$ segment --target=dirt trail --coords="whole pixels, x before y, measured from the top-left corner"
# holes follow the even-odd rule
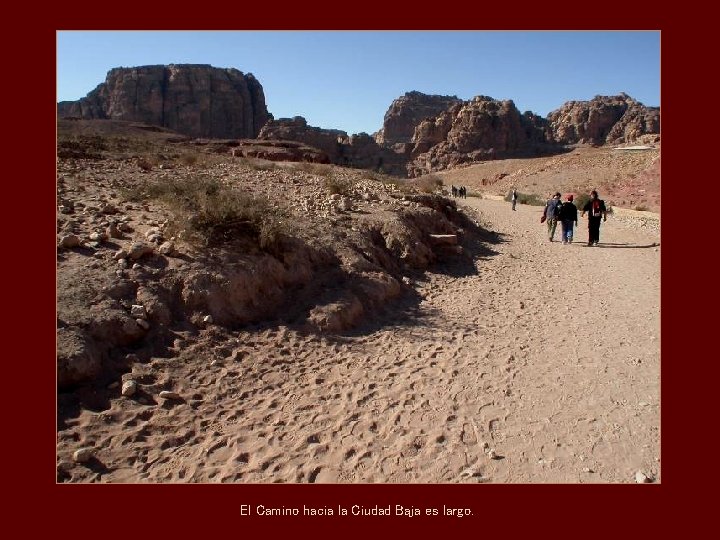
[[[302,334],[288,328],[266,328],[234,334],[233,340],[208,347],[185,348],[173,359],[154,359],[133,369],[148,397],[168,387],[184,396],[182,401],[118,398],[104,412],[83,411],[60,432],[59,459],[65,459],[77,447],[90,444],[98,449],[94,466],[73,468],[69,481],[138,482],[353,482],[454,483],[460,482],[529,483],[634,482],[637,470],[660,480],[660,279],[659,233],[611,217],[601,228],[601,246],[585,248],[586,222],[582,220],[573,245],[548,242],[538,207],[519,206],[515,213],[505,201],[469,198],[462,202],[479,210],[485,225],[498,233],[502,241],[469,269],[429,272],[418,285],[422,301],[361,331],[335,338]]]

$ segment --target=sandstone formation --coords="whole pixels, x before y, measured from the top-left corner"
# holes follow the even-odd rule
[[[412,91],[394,100],[385,115],[382,129],[375,134],[375,140],[380,144],[390,146],[397,143],[410,143],[414,135],[415,129],[423,120],[436,117],[453,105],[462,101],[455,96],[429,95],[416,91]]]
[[[521,114],[511,100],[500,101],[486,96],[478,96],[467,102],[456,103],[435,118],[423,121],[416,127],[413,137],[412,161],[407,165],[409,176],[417,176],[432,171],[440,170],[471,162],[522,155],[535,155],[552,150],[544,142],[545,121],[541,118],[528,112]]]
[[[231,138],[255,138],[271,116],[267,110],[262,86],[252,74],[245,74],[233,68],[216,68],[209,65],[184,64],[113,68],[108,73],[106,80],[84,98],[77,101],[58,103],[58,116],[88,119],[106,119],[134,121],[165,127],[192,137]]]
[[[609,144],[630,143],[647,134],[660,134],[660,110],[656,107],[647,107],[624,93],[614,96],[597,96],[591,101],[570,101],[548,115],[548,141],[559,144]]]
[[[314,147],[326,155],[329,161],[318,159],[302,159],[308,161],[327,162],[348,167],[368,169],[396,175],[405,176],[405,164],[407,160],[406,156],[388,147],[379,145],[374,138],[366,133],[355,134],[350,136],[344,131],[309,126],[305,118],[298,116],[292,118],[283,118],[269,121],[263,128],[258,136],[260,145],[268,145],[270,141],[283,142],[285,146],[290,146],[290,140],[305,147]]]

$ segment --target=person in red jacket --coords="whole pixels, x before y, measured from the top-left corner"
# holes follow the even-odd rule
[[[588,227],[589,233],[588,246],[597,246],[599,242],[599,234],[601,221],[607,221],[607,210],[604,201],[599,199],[597,190],[593,190],[591,193],[591,199],[584,205],[581,217],[584,217],[585,213],[588,212]]]

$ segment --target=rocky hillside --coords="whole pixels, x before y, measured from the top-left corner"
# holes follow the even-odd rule
[[[591,101],[570,101],[548,115],[548,128],[547,135],[548,141],[560,144],[614,144],[631,143],[647,135],[660,135],[660,110],[656,107],[647,107],[626,94],[622,93],[616,96],[597,96]]]
[[[413,90],[394,100],[384,117],[383,126],[375,135],[375,139],[379,144],[390,146],[399,143],[412,143],[416,127],[424,120],[436,117],[454,105],[462,102],[455,96],[429,95]]]
[[[559,150],[544,144],[544,120],[531,113],[521,114],[511,100],[500,101],[486,96],[478,96],[469,101],[455,104],[435,118],[422,121],[416,128],[413,137],[412,161],[407,166],[410,176],[417,176],[433,171],[448,169],[462,164],[523,155],[535,155]]]
[[[262,86],[252,74],[245,74],[233,68],[224,69],[203,65],[180,64],[166,66],[160,65],[113,69],[109,71],[106,80],[84,98],[77,101],[58,103],[58,116],[86,119],[108,119],[141,122],[164,127],[192,137],[229,138],[255,138],[271,116],[268,112]]]
[[[340,332],[349,329],[390,303],[412,294],[412,278],[441,258],[471,257],[463,246],[477,247],[484,234],[475,221],[457,209],[455,202],[382,176],[328,165],[277,163],[217,154],[193,143],[144,138],[129,146],[125,137],[90,136],[87,128],[84,136],[59,141],[60,150],[90,144],[89,150],[59,158],[57,183],[58,385],[64,389],[115,379],[141,350],[153,355],[171,356],[200,333],[218,326],[229,330],[265,321],[279,321],[311,333]]]

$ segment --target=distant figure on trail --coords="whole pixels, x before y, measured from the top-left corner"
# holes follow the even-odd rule
[[[451,185],[451,190],[453,198],[455,198],[457,197],[458,189],[453,185]]]
[[[546,201],[543,217],[541,221],[545,221],[547,223],[548,235],[550,241],[553,241],[561,204],[561,194],[557,191],[554,196]]]
[[[467,190],[466,186],[462,186],[461,189],[461,194],[462,198],[467,198]]]
[[[578,221],[577,208],[573,202],[574,196],[570,194],[566,196],[566,201],[561,204],[559,214],[559,219],[561,223],[562,231],[562,244],[568,244],[572,243],[574,225],[576,228]]]
[[[588,226],[589,234],[587,246],[597,246],[599,242],[599,234],[601,221],[607,221],[607,210],[604,201],[599,199],[597,190],[593,190],[591,193],[591,198],[585,205],[582,211],[581,218],[587,212],[589,213],[588,220]]]
[[[517,196],[517,192],[515,188],[514,190],[513,188],[511,196],[512,206],[512,210],[515,211],[516,209]]]

